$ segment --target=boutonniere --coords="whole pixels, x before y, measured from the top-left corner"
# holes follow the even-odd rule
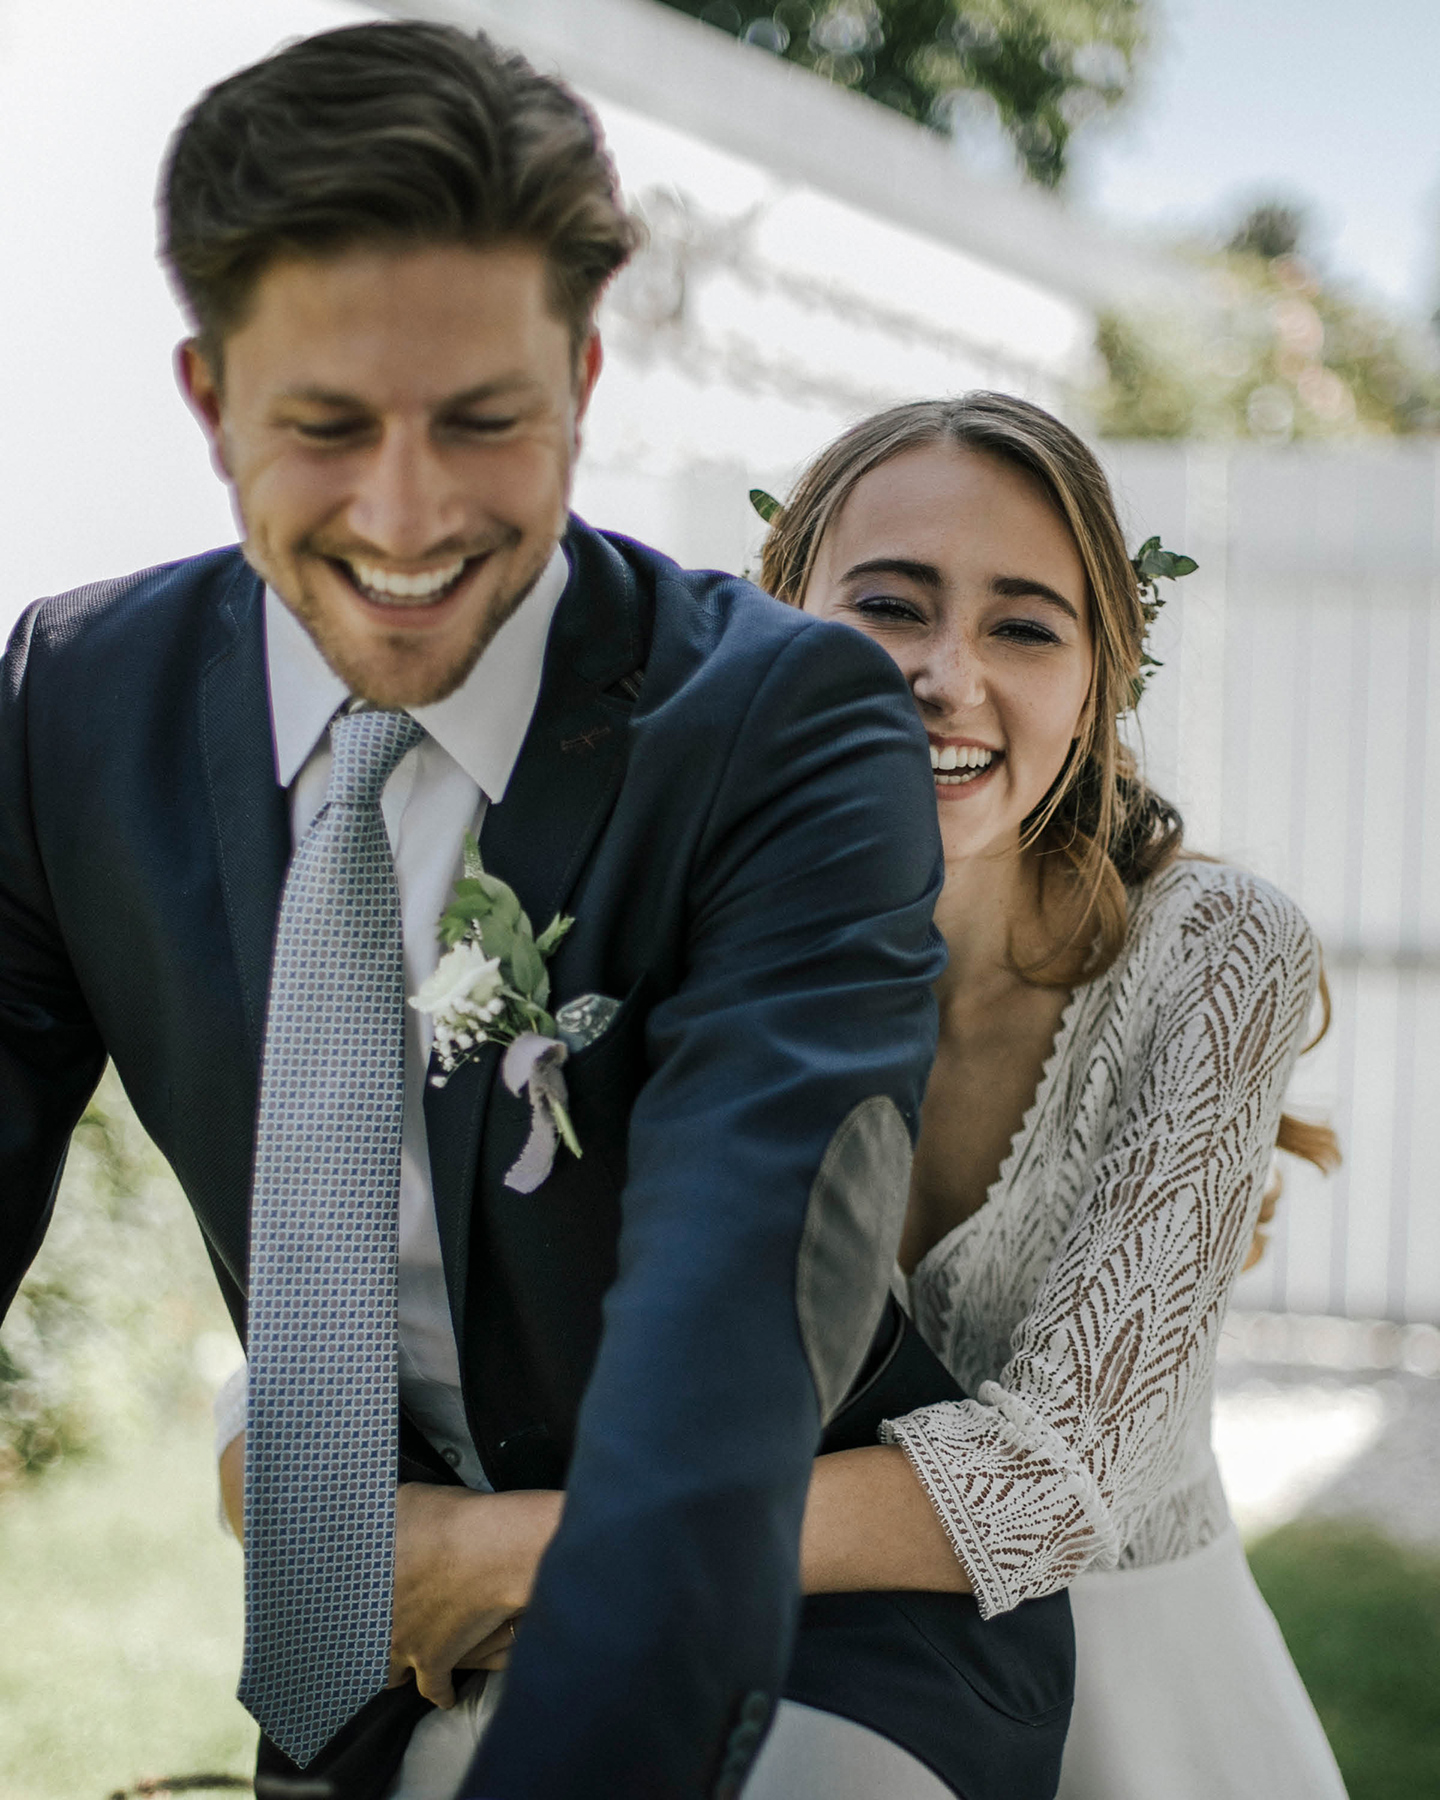
[[[512,887],[484,869],[475,838],[466,835],[463,871],[438,925],[438,937],[447,947],[436,968],[408,1004],[433,1019],[433,1052],[440,1069],[431,1081],[441,1087],[458,1066],[479,1056],[487,1044],[506,1045],[501,1074],[510,1093],[529,1095],[532,1127],[523,1151],[504,1179],[508,1188],[528,1194],[549,1175],[560,1140],[578,1158],[582,1152],[569,1113],[563,1066],[577,1034],[565,1029],[567,1011],[593,1011],[601,996],[588,996],[553,1015],[547,1009],[551,987],[546,963],[574,921],[559,913],[537,937]]]

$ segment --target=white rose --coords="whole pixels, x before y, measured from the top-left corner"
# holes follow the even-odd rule
[[[408,1004],[420,1012],[429,1014],[438,1019],[452,1016],[458,1011],[477,1013],[497,1000],[504,984],[499,959],[487,958],[479,945],[459,944],[448,950]]]

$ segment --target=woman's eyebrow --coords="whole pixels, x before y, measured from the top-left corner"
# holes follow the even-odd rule
[[[877,574],[899,575],[937,590],[945,585],[943,576],[936,566],[920,561],[894,557],[878,557],[856,563],[847,570],[844,579],[849,580]]]
[[[993,579],[990,585],[993,593],[1000,598],[1035,598],[1059,608],[1074,622],[1079,623],[1079,615],[1073,603],[1048,585],[1036,579],[1020,576],[1001,576]]]

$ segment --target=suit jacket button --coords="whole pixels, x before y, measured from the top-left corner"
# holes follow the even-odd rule
[[[751,1690],[744,1698],[739,1712],[740,1721],[745,1724],[757,1724],[762,1728],[769,1719],[771,1708],[770,1696],[763,1690]]]
[[[764,1729],[757,1725],[743,1724],[734,1728],[728,1740],[726,1766],[737,1765],[742,1769],[746,1767],[758,1748]]]

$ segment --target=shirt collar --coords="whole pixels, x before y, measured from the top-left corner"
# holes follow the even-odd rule
[[[566,557],[558,545],[534,587],[495,636],[460,687],[443,701],[412,709],[413,716],[495,804],[501,801],[522,746],[539,694],[546,645],[554,612],[570,575]],[[267,585],[265,597],[266,655],[275,764],[278,783],[288,789],[310,756],[349,690],[324,659],[310,634],[282,600]]]

